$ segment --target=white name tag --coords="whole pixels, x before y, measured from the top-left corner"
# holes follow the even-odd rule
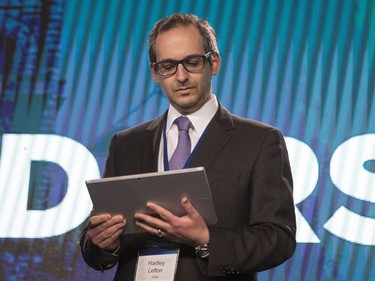
[[[135,281],[147,281],[151,280],[164,281],[173,281],[175,274],[178,262],[179,248],[175,247],[165,247],[155,246],[141,249],[138,256],[137,266],[135,276]]]

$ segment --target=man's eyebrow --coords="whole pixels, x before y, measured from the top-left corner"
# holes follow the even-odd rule
[[[157,62],[175,62],[191,58],[192,57],[200,56],[204,56],[205,55],[197,54],[192,54],[190,55],[189,55],[180,60],[176,60],[169,58],[164,59]]]

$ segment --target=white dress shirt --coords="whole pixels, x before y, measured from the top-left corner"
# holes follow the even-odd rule
[[[209,123],[216,113],[218,108],[218,102],[215,95],[212,94],[212,98],[207,102],[197,111],[191,114],[187,115],[192,124],[192,126],[189,131],[191,142],[191,151],[193,151],[199,140],[206,128]],[[172,155],[177,145],[178,141],[178,128],[176,124],[174,124],[175,119],[181,116],[181,115],[171,104],[168,110],[168,114],[166,122],[166,137],[167,141],[168,161]],[[160,144],[158,158],[158,171],[164,171],[164,140],[162,136]]]

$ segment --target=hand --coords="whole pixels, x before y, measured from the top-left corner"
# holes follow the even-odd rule
[[[162,236],[170,240],[194,246],[205,244],[209,242],[209,231],[207,226],[203,219],[196,209],[195,209],[187,198],[182,198],[181,204],[186,212],[186,215],[181,217],[176,216],[171,212],[152,202],[147,203],[147,207],[160,216],[160,218],[140,213],[135,213],[136,224],[148,232],[155,235]]]
[[[103,214],[101,215],[95,215],[90,218],[87,225],[87,234],[91,240],[92,243],[105,250],[111,251],[116,249],[120,244],[120,236],[126,224],[126,220],[120,215],[113,216],[109,214]]]

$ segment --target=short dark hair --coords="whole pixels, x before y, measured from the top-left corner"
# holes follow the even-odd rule
[[[168,31],[179,26],[187,26],[192,25],[196,27],[200,33],[203,39],[203,47],[205,52],[213,51],[218,53],[218,50],[216,36],[214,29],[210,25],[207,20],[199,19],[196,15],[190,14],[181,14],[177,13],[162,19],[156,22],[149,35],[148,48],[149,59],[151,63],[156,62],[155,41],[156,43],[157,36],[164,32]]]

